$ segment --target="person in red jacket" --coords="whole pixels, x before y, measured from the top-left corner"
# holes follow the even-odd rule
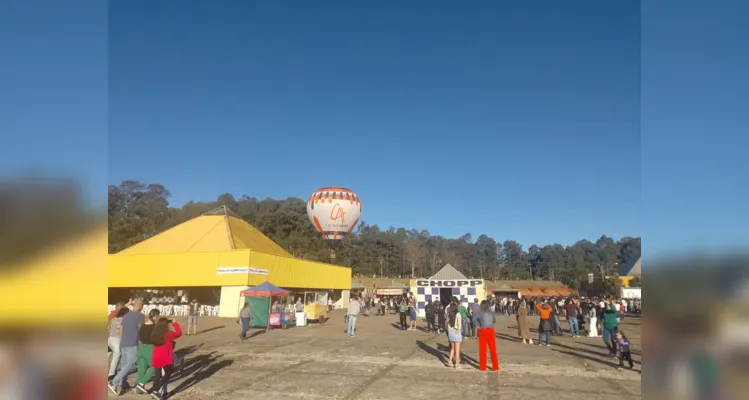
[[[169,393],[162,393],[162,389],[168,381],[174,369],[173,362],[173,354],[174,340],[182,336],[182,332],[178,323],[173,319],[160,318],[157,322],[151,335],[151,339],[154,346],[152,356],[152,366],[155,372],[154,384],[149,393],[153,398],[158,399],[166,398]]]

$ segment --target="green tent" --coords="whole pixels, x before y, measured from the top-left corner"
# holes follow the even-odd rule
[[[270,298],[266,297],[246,297],[245,300],[249,306],[252,318],[250,324],[251,327],[267,327],[269,323],[269,317],[268,312],[269,308]]]
[[[241,296],[246,297],[246,301],[249,305],[252,317],[250,325],[256,327],[266,326],[266,330],[270,328],[270,319],[271,297],[276,296],[290,296],[290,291],[277,287],[267,281],[257,286],[249,288],[241,292]]]

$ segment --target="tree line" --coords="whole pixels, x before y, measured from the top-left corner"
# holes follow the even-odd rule
[[[475,238],[469,233],[457,238],[448,238],[430,234],[428,230],[423,230],[390,227],[384,228],[362,221],[338,248],[336,260],[330,260],[327,244],[313,227],[306,215],[306,201],[295,197],[279,200],[267,198],[262,200],[244,195],[237,199],[231,194],[222,194],[213,202],[190,202],[179,208],[169,206],[170,192],[162,185],[125,181],[118,185],[110,185],[108,191],[109,253],[115,253],[179,224],[220,206],[226,207],[276,242],[295,257],[352,267],[353,274],[386,277],[432,276],[447,262],[469,277],[509,280],[558,280],[576,289],[592,272],[596,277],[613,275],[618,268],[639,257],[641,253],[641,240],[638,236],[616,239],[603,235],[594,241],[583,239],[571,245],[552,244],[542,245],[533,244],[527,248],[513,240],[499,241],[484,234]]]

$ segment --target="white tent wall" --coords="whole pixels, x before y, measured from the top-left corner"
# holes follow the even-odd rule
[[[248,286],[225,286],[221,288],[220,299],[219,317],[226,318],[237,318],[243,302],[245,298],[242,298],[241,293]]]
[[[634,298],[641,299],[641,288],[622,288],[621,291],[621,298],[626,299]]]

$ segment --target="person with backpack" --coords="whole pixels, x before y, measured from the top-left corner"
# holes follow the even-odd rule
[[[544,346],[543,337],[546,336],[546,346],[549,347],[551,346],[551,332],[553,329],[553,323],[550,318],[551,316],[552,308],[545,299],[541,303],[536,305],[536,309],[540,317],[539,328],[538,327],[539,335],[538,341],[540,346]]]

